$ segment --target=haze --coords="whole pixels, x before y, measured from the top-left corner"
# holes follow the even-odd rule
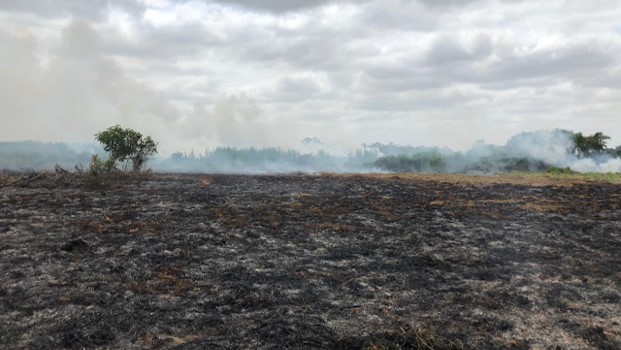
[[[380,142],[447,147],[458,150],[469,149],[479,138],[500,145],[521,131],[561,128],[590,133],[600,130],[611,137],[610,144],[621,145],[621,2],[616,0],[488,1],[376,0],[363,1],[223,0],[219,1],[105,0],[3,0],[0,5],[0,141],[28,140],[90,143],[94,134],[115,123],[137,129],[159,141],[161,154],[220,146],[273,146],[297,148],[304,137],[317,137],[334,149],[349,150],[363,143]]]

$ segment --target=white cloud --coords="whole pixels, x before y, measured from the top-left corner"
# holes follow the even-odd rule
[[[501,143],[514,133],[524,130],[560,127],[588,132],[601,130],[612,136],[611,144],[621,144],[621,128],[615,114],[621,106],[621,2],[614,0],[563,0],[543,1],[527,0],[416,1],[394,0],[342,1],[226,0],[167,0],[53,1],[8,0],[0,3],[0,77],[6,82],[2,87],[2,118],[16,127],[0,134],[0,139],[26,138],[67,140],[90,137],[94,130],[118,121],[161,136],[161,145],[171,150],[225,144],[290,145],[307,136],[341,140],[347,145],[378,141],[447,145],[464,150],[479,138]],[[43,126],[46,131],[30,129],[31,120]]]

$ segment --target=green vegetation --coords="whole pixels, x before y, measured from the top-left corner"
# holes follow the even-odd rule
[[[483,157],[474,162],[470,162],[465,168],[465,172],[499,173],[516,172],[543,172],[551,166],[542,161],[533,159],[526,157],[515,157],[510,155],[500,154],[494,154],[494,155]]]
[[[91,189],[94,189],[106,187],[112,179],[113,166],[113,162],[107,161],[101,161],[98,155],[93,155],[88,168],[84,174],[84,186]]]
[[[585,173],[573,172],[575,173],[557,174],[545,174],[547,177],[552,178],[572,180],[582,181],[589,182],[603,182],[610,183],[621,184],[621,173],[592,173],[594,172]]]
[[[157,145],[149,136],[145,137],[140,133],[131,129],[122,129],[119,125],[115,125],[102,132],[96,134],[96,139],[103,144],[105,152],[108,152],[110,157],[105,165],[106,168],[111,169],[116,167],[117,162],[121,163],[124,170],[128,170],[131,164],[132,171],[138,172],[142,170],[145,164],[150,157],[157,152]]]
[[[410,156],[405,155],[381,157],[374,162],[374,165],[380,169],[392,172],[444,172],[446,168],[446,163],[443,157],[439,153],[431,151],[433,152],[427,152],[417,153]]]
[[[499,175],[514,178],[519,178],[535,182],[539,180],[552,180],[560,182],[564,181],[573,182],[597,182],[617,184],[621,184],[621,173],[598,173],[590,172],[582,173],[573,171],[566,168],[551,168],[553,169],[542,173],[526,172],[515,172]]]
[[[555,130],[550,132],[521,133],[511,138],[506,146],[499,146],[487,145],[482,142],[477,143],[471,150],[465,153],[457,152],[442,152],[438,149],[419,147],[375,144],[371,145],[386,155],[375,160],[372,164],[381,170],[391,172],[464,172],[469,173],[546,172],[550,174],[570,174],[575,173],[569,168],[560,168],[554,165],[561,164],[572,164],[579,159],[589,158],[593,160],[593,167],[608,160],[612,157],[621,157],[621,146],[614,148],[609,148],[606,141],[611,138],[600,131],[590,135],[564,130]],[[539,159],[539,154],[547,154],[546,161]],[[557,164],[551,159],[550,154],[554,154]],[[560,145],[562,155],[555,151]],[[562,152],[562,148],[566,148],[566,152]]]
[[[96,139],[103,144],[105,151],[109,153],[109,157],[106,161],[102,161],[98,155],[93,155],[88,168],[85,172],[84,183],[85,187],[95,189],[106,187],[115,179],[124,178],[140,178],[140,174],[143,172],[145,163],[153,154],[157,152],[156,143],[149,137],[143,137],[142,134],[131,129],[123,129],[118,124],[102,132],[96,134]],[[122,171],[117,168],[119,162],[122,166]],[[132,176],[128,176],[130,168]]]
[[[562,168],[551,166],[553,167],[549,167],[546,171],[547,174],[560,175],[576,174],[578,173],[572,170],[568,167]]]
[[[607,142],[610,138],[609,136],[605,135],[601,132],[597,132],[589,136],[584,135],[580,132],[576,133],[567,130],[563,130],[571,139],[573,143],[569,150],[569,153],[581,157],[589,157],[596,154],[601,154],[605,153],[612,154],[616,152],[616,148],[612,150],[607,147]],[[620,145],[617,149],[621,147]]]
[[[609,137],[600,131],[590,135],[557,129],[550,131],[525,132],[515,135],[504,145],[489,145],[482,141],[475,143],[471,149],[463,152],[456,152],[447,148],[375,143],[366,144],[346,155],[334,155],[325,150],[315,150],[311,153],[304,153],[298,150],[275,148],[254,148],[220,147],[202,152],[185,154],[180,152],[174,153],[169,157],[155,159],[152,166],[159,171],[180,172],[258,173],[281,172],[322,172],[353,173],[376,172],[411,173],[455,173],[488,174],[514,172],[536,172],[552,174],[570,174],[566,167],[576,171],[621,171],[621,154],[621,146],[611,148],[607,144]],[[54,144],[31,142],[0,142],[0,167],[12,170],[52,170],[56,164],[69,169],[76,164],[86,167],[90,163],[94,174],[116,171],[138,173],[144,170],[146,162],[157,152],[157,144],[149,137],[144,137],[139,132],[116,125],[95,135],[101,146]],[[101,154],[97,159],[90,159],[93,153]],[[104,150],[108,156],[101,156]]]
[[[258,148],[252,147],[246,148],[218,147],[212,150],[207,150],[202,154],[196,155],[193,151],[189,155],[178,152],[173,154],[170,158],[158,163],[168,171],[196,171],[219,172],[284,172],[307,171],[318,172],[371,171],[373,161],[377,160],[377,152],[372,150],[359,149],[346,156],[336,156],[322,150],[314,154],[300,152],[296,150],[277,148]]]

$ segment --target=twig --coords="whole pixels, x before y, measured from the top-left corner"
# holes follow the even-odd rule
[[[64,173],[59,175],[57,174],[56,178],[52,181],[50,185],[54,185],[55,184],[62,179],[64,179],[65,175]]]
[[[106,214],[106,210],[102,208],[101,211],[105,219],[109,222],[113,224],[115,224],[115,222]]]
[[[26,187],[27,186],[34,181],[39,179],[48,175],[47,171],[42,173],[36,176],[32,177],[29,178],[28,181],[23,184],[19,185],[22,187]]]
[[[21,174],[18,178],[10,182],[5,185],[1,186],[2,187],[8,187],[13,185],[20,181],[24,178],[25,174]]]
[[[350,278],[341,283],[340,287],[343,288],[349,283],[357,278],[355,277],[351,277],[353,278]]]

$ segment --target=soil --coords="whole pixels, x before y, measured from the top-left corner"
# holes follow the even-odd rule
[[[25,188],[13,185],[0,188],[0,349],[110,348],[213,349],[352,349],[415,348],[412,337],[426,344],[437,338],[445,340],[439,348],[472,349],[621,349],[621,185],[594,183],[527,184],[496,181],[460,181],[458,177],[403,178],[387,176],[277,175],[261,176],[156,174],[143,181],[125,181],[100,190],[87,190],[71,182],[50,184],[31,182]]]

